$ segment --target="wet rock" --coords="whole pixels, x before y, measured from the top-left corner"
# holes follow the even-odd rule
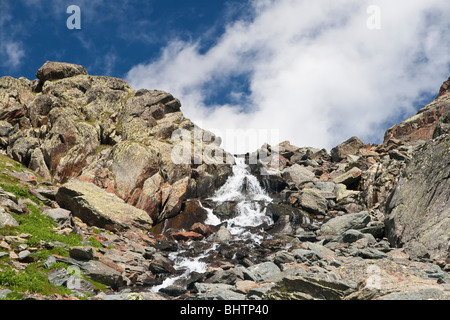
[[[150,271],[155,274],[166,273],[172,273],[175,271],[173,267],[172,263],[169,259],[165,257],[160,254],[156,254],[152,262],[150,263],[149,268]]]
[[[220,227],[217,226],[207,225],[197,222],[198,223],[194,223],[189,230],[200,234],[206,237],[218,231]]]
[[[232,240],[232,235],[228,229],[224,226],[221,226],[214,236],[214,241],[219,242],[227,242],[231,240]]]
[[[284,234],[288,235],[293,233],[293,228],[290,221],[290,217],[287,215],[283,215],[278,218],[274,224],[270,226],[267,230],[268,233],[272,234],[276,234],[280,235]]]
[[[176,297],[181,295],[187,292],[186,288],[185,288],[182,286],[174,284],[175,285],[170,285],[164,288],[161,288],[159,291],[173,297]]]
[[[192,231],[181,231],[173,233],[172,232],[171,236],[174,240],[183,241],[195,240],[199,240],[203,239],[203,235]]]
[[[213,210],[213,214],[217,216],[222,220],[225,220],[230,219],[235,217],[237,213],[237,202],[235,201],[225,201],[216,206]]]

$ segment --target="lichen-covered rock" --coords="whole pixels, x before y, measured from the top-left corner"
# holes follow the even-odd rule
[[[412,257],[428,257],[432,259],[441,259],[449,261],[450,221],[450,186],[449,182],[450,174],[450,136],[444,135],[437,139],[430,141],[417,151],[411,162],[407,166],[400,179],[386,206],[386,229],[388,238],[393,245],[404,246]]]
[[[150,230],[153,222],[146,212],[127,204],[121,199],[89,182],[81,181],[77,179],[71,179],[70,181],[59,188],[56,198],[59,204],[65,208],[71,211],[74,216],[78,217],[88,224],[113,230],[125,230],[129,228],[137,228]]]
[[[355,155],[359,154],[359,149],[364,148],[365,144],[357,137],[353,137],[335,147],[330,151],[332,160],[336,162],[338,162],[347,157],[347,155]]]
[[[49,80],[54,80],[66,78],[78,75],[87,75],[86,69],[82,66],[69,63],[56,62],[48,61],[37,71],[36,76],[42,83]]]

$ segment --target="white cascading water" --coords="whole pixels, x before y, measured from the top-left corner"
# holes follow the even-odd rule
[[[259,243],[263,240],[262,236],[246,230],[246,227],[256,227],[265,223],[271,225],[273,222],[272,218],[266,215],[265,205],[271,202],[272,200],[260,185],[256,177],[250,174],[244,158],[236,158],[233,168],[233,173],[222,187],[216,191],[215,195],[209,199],[219,205],[224,202],[231,201],[236,202],[236,214],[234,218],[222,221],[214,214],[212,209],[202,207],[207,210],[208,214],[205,224],[216,225],[226,222],[227,228],[233,236],[235,241],[251,239],[253,243]],[[187,250],[171,253],[168,258],[175,262],[174,267],[175,270],[185,270],[184,274],[174,277],[168,278],[160,285],[153,287],[150,291],[155,292],[174,283],[178,280],[183,278],[187,278],[190,273],[195,272],[203,273],[207,271],[208,265],[200,260],[206,257],[208,253],[215,250],[219,244],[213,243],[211,247],[197,257],[183,257],[180,255]]]
[[[256,177],[250,174],[244,158],[236,158],[236,163],[233,167],[233,174],[221,188],[217,191],[215,195],[211,200],[219,204],[228,201],[237,201],[236,209],[237,213],[235,217],[226,221],[228,228],[232,235],[242,235],[245,231],[245,227],[255,227],[264,223],[273,224],[271,217],[267,216],[265,212],[265,204],[270,203],[272,200],[263,189]],[[255,238],[254,241],[259,241],[260,239]]]

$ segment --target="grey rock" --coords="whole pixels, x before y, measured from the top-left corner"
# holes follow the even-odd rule
[[[351,229],[346,231],[340,236],[338,237],[337,242],[346,243],[352,243],[360,239],[364,238],[364,234],[361,232],[360,231]]]
[[[362,172],[359,168],[355,167],[354,167],[345,173],[332,180],[336,184],[343,184],[349,187],[361,180],[361,176]]]
[[[292,182],[299,186],[299,185],[303,184],[307,182],[310,182],[315,180],[315,174],[309,170],[302,166],[298,164],[294,164],[293,166],[286,168],[282,171],[282,174],[283,178],[289,182]]]
[[[295,258],[292,254],[285,251],[280,251],[275,254],[273,262],[281,269],[283,264],[295,262]]]
[[[385,230],[385,226],[384,222],[378,221],[372,221],[364,228],[360,229],[361,232],[364,233],[373,235],[376,238],[380,239],[384,237]]]
[[[361,257],[365,259],[380,259],[385,258],[388,256],[383,252],[373,248],[364,248],[362,249],[357,249],[353,254],[353,255]]]
[[[4,290],[0,290],[0,299],[6,299],[8,294],[12,293],[14,291],[12,291],[8,289],[2,289]]]
[[[383,296],[379,299],[381,300],[437,300],[450,300],[450,292],[438,289],[423,289],[416,292],[401,292],[391,293]]]
[[[187,292],[186,288],[183,288],[185,287],[178,285],[174,284],[169,286],[168,286],[159,290],[161,292],[166,294],[170,296],[176,297],[181,295]]]
[[[330,150],[331,157],[334,162],[338,162],[344,159],[349,155],[358,155],[359,153],[359,149],[364,147],[365,145],[360,139],[356,137],[353,137]]]
[[[212,274],[204,281],[207,283],[222,283],[229,284],[231,285],[235,283],[238,277],[234,271],[235,270],[224,270],[220,268],[217,268],[211,272]]]
[[[317,261],[319,258],[314,252],[310,250],[300,249],[295,249],[291,252],[295,257],[295,258],[299,260],[299,262]]]
[[[344,215],[342,216],[338,216],[329,220],[329,221],[323,224],[320,229],[320,235],[331,235],[338,236],[348,230],[353,229],[357,229],[355,230],[361,229],[367,226],[371,219],[369,213],[365,211],[362,212]]]
[[[214,236],[214,241],[221,242],[226,242],[231,240],[232,238],[232,236],[230,232],[225,226],[221,226],[217,232]]]
[[[258,282],[271,280],[270,281],[280,280],[279,279],[281,276],[281,271],[279,267],[273,262],[268,261],[270,262],[265,262],[251,266],[247,268],[250,273],[254,275],[254,281]]]
[[[226,284],[221,284],[199,283],[195,283],[194,286],[195,290],[197,293],[197,299],[204,300],[245,300],[245,295],[238,293],[234,291],[234,286]]]
[[[73,218],[71,212],[68,210],[61,208],[57,208],[53,209],[47,209],[41,212],[51,218],[57,223],[59,228],[64,229],[62,228],[70,227],[74,226]]]
[[[386,205],[386,233],[391,245],[404,247],[409,255],[414,258],[426,258],[447,260],[450,256],[448,244],[450,240],[450,184],[448,183],[450,175],[450,164],[448,160],[450,156],[450,135],[444,135],[436,139],[431,140],[417,150],[412,159],[407,165]]]
[[[49,272],[48,275],[48,280],[52,285],[57,286],[64,286],[67,282],[70,277],[70,276],[65,268],[57,268],[59,269],[54,269]]]
[[[325,214],[328,208],[328,203],[327,199],[320,194],[317,190],[313,189],[306,188],[302,190],[300,198],[300,206],[307,211],[316,214]]]
[[[172,264],[172,263],[169,259],[165,257],[160,254],[155,254],[154,257],[153,261],[150,263],[149,268],[150,271],[155,274],[166,273],[172,273],[174,270]]]
[[[19,252],[18,257],[19,261],[22,262],[28,263],[33,261],[34,260],[32,256],[31,257],[31,252],[28,250],[24,250]]]
[[[19,226],[18,222],[9,214],[1,207],[0,208],[0,228],[2,228],[6,226]]]
[[[357,290],[357,285],[350,281],[344,281],[321,275],[317,275],[313,277],[307,276],[300,276],[289,278],[284,278],[281,282],[283,289],[288,292],[298,292],[307,294],[316,299],[329,300],[340,300]]]
[[[95,281],[102,283],[116,289],[123,284],[123,278],[121,274],[117,271],[107,266],[101,262],[92,260],[88,262],[79,263],[80,267],[83,274]]]
[[[79,260],[86,260],[86,261],[94,259],[94,251],[92,247],[88,247],[77,246],[73,247],[69,247],[69,254],[71,258]]]
[[[48,269],[56,262],[56,258],[53,256],[49,256],[43,266],[47,269]]]

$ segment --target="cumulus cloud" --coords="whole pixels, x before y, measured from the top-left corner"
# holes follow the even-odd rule
[[[330,148],[352,136],[356,135],[366,142],[380,142],[388,125],[405,116],[414,114],[422,98],[436,94],[442,81],[448,78],[450,69],[450,2],[439,0],[414,0],[407,2],[384,0],[377,1],[343,0],[339,1],[327,0],[302,1],[294,0],[257,0],[249,2],[250,13],[234,21],[230,21],[215,43],[205,50],[200,39],[187,42],[176,38],[170,41],[157,59],[134,66],[125,77],[136,88],[160,89],[170,92],[182,101],[184,114],[202,127],[222,136],[224,146],[228,151],[238,153],[255,150],[265,142],[275,144],[288,139],[294,145]],[[367,10],[372,5],[379,9],[380,28],[369,28],[368,24],[379,21],[373,18],[373,10]]]

